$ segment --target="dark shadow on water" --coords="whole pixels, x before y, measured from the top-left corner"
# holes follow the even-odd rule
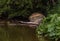
[[[36,35],[35,30],[31,28],[23,26],[0,26],[0,41],[38,41],[38,39]]]

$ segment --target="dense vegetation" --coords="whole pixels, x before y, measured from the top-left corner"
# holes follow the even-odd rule
[[[51,41],[60,41],[60,8],[59,10],[60,6],[60,1],[58,5],[57,3],[57,6],[52,10],[51,10],[49,15],[44,19],[42,24],[40,24],[40,25],[37,29],[38,37],[41,37],[39,38],[44,37],[48,39],[51,39]]]
[[[49,11],[54,8],[55,5],[56,7],[57,1],[55,0],[0,0],[0,14],[1,18],[5,20],[8,19],[18,16],[20,16],[24,18],[26,18],[32,14],[34,12],[41,12],[45,14],[43,15],[47,15],[48,11]]]
[[[60,40],[60,15],[59,14],[56,14],[52,15],[48,15],[50,16],[43,20],[45,21],[38,27],[37,31],[39,36],[48,37],[48,38],[53,40],[54,41],[58,41],[59,38]]]

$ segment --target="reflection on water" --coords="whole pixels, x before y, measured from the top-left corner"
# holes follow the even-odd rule
[[[0,26],[0,41],[38,41],[37,36],[36,38],[35,30],[28,27],[20,26]]]

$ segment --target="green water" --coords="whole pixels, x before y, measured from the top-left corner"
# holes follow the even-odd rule
[[[35,30],[28,27],[22,26],[0,26],[0,41],[38,41],[38,38],[36,36]]]

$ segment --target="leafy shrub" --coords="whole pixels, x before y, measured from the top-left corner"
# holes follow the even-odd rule
[[[54,3],[58,2],[56,0],[53,1],[51,0],[51,1],[50,0],[46,0],[44,1],[44,0],[0,0],[0,16],[1,16],[1,14],[8,15],[7,18],[11,18],[15,16],[21,16],[22,15],[22,16],[29,16],[31,13],[32,12],[36,10],[36,11],[40,11],[40,8],[41,8],[41,11],[44,10],[44,14],[47,11],[51,9],[53,9],[54,6],[55,6],[56,4],[54,5]],[[5,17],[5,16],[2,16],[2,17]],[[37,10],[36,8],[38,8]],[[38,9],[39,9],[39,10]]]
[[[59,41],[57,40],[60,39],[60,15],[58,14],[51,14],[53,15],[49,15],[48,17],[44,19],[42,25],[41,23],[37,29],[38,35],[38,36],[49,37],[47,38],[51,39],[55,41]]]

